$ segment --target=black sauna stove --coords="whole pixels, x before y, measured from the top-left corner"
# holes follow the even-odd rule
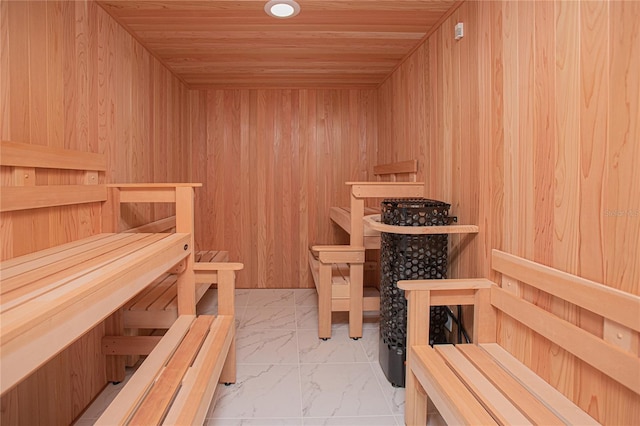
[[[390,383],[397,387],[405,387],[406,340],[407,328],[407,304],[403,291],[397,287],[398,280],[423,279],[444,279],[447,275],[448,234],[417,235],[382,232],[381,237],[380,264],[380,331],[379,360],[381,367]],[[445,226],[456,222],[457,218],[449,215],[450,204],[439,201],[421,198],[413,199],[386,199],[381,204],[381,222],[386,225],[405,226]],[[448,318],[446,306],[433,306],[430,315],[430,344],[446,343],[445,326]]]

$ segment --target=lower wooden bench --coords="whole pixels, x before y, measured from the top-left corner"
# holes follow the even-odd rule
[[[123,311],[123,327],[129,329],[167,329],[174,323],[178,316],[177,293],[177,274],[167,273],[157,279],[124,306]],[[228,251],[210,251],[196,251],[194,269],[196,285],[196,303],[200,300],[212,284],[217,284],[218,278],[216,273],[203,273],[201,263],[216,263],[229,261]]]
[[[331,337],[332,312],[349,312],[349,334],[351,338],[356,339],[362,337],[363,311],[378,311],[380,306],[379,292],[371,287],[366,289],[362,287],[365,259],[365,251],[363,247],[357,247],[341,245],[333,246],[312,246],[309,252],[309,263],[318,295],[318,336],[322,339],[327,339]],[[352,285],[353,282],[361,284]]]
[[[235,382],[235,350],[232,345],[235,334],[234,315],[204,316],[195,317],[183,315],[178,318],[98,420],[97,425],[131,424],[136,425],[178,424],[182,425],[203,424],[218,381],[230,383]]]
[[[429,397],[447,424],[599,424],[596,420],[522,363],[501,346],[499,337],[500,321],[517,321],[527,332],[526,349],[540,356],[549,353],[549,344],[554,345],[554,352],[564,351],[597,371],[605,379],[631,391],[633,401],[640,402],[640,361],[636,349],[625,344],[626,336],[636,335],[640,329],[640,297],[627,293],[508,254],[494,250],[492,258],[493,268],[502,275],[501,287],[486,279],[399,281],[398,287],[404,290],[408,301],[407,360],[405,422],[409,425],[425,425]],[[431,305],[457,305],[474,305],[474,319],[473,344],[428,346],[429,315]],[[548,293],[562,303],[571,304],[602,318],[600,331],[590,332],[554,313],[537,306],[525,297],[525,286]],[[610,329],[617,330],[611,336]]]

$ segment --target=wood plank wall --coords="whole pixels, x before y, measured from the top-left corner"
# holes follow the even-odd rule
[[[465,2],[379,90],[379,114],[378,162],[382,162],[417,154],[424,161],[425,195],[450,202],[463,223],[479,223],[482,232],[468,244],[453,238],[450,277],[490,276],[489,255],[494,247],[640,295],[640,127],[640,2],[578,1]],[[603,424],[635,424],[640,416],[640,398],[545,342],[522,331],[517,324],[502,320],[501,339],[509,349]],[[593,318],[539,294],[529,294],[540,305],[561,313],[586,329],[601,335],[607,329],[600,318]],[[453,40],[454,24],[464,22],[466,36],[460,41]],[[535,339],[540,349],[534,353],[525,339]]]
[[[104,153],[108,159],[107,182],[182,181],[189,179],[191,162],[190,154],[188,89],[92,1],[0,1],[0,136],[5,140]],[[3,397],[0,404],[2,424],[69,424],[106,384],[100,346],[103,327],[97,327]],[[6,259],[100,232],[100,209],[98,205],[52,209],[40,209],[24,213],[3,214],[0,221],[1,258]],[[141,208],[127,212],[126,217],[133,225],[147,217],[169,213],[159,209],[153,212]],[[42,173],[36,179],[65,182],[69,177]],[[4,184],[9,184],[10,176],[3,170],[0,176]]]
[[[367,179],[371,173],[369,155],[376,150],[376,90],[302,90],[225,90],[195,91],[191,93],[191,128],[194,145],[194,180],[205,183],[196,200],[196,243],[199,248],[230,250],[230,258],[244,262],[245,268],[238,278],[238,288],[302,288],[313,287],[307,265],[308,245],[348,241],[347,236],[329,221],[329,206],[349,204],[349,193],[344,181]]]

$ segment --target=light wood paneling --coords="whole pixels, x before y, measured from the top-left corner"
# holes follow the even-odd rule
[[[93,1],[0,1],[0,132],[3,140],[107,154],[107,171],[100,179],[107,182],[186,181],[190,175],[191,162],[189,128],[188,92],[183,83],[169,72]],[[98,326],[3,397],[0,403],[1,424],[69,424],[102,389],[106,382],[100,344],[104,326]],[[86,205],[32,210],[28,212],[3,213],[0,217],[1,258],[6,259],[97,233],[101,227],[100,203]],[[79,175],[74,172],[62,174],[41,170],[35,175],[36,183],[65,184],[78,183]],[[133,225],[168,213],[165,206],[154,211],[138,206],[124,213],[126,221]],[[13,178],[4,167],[0,172],[3,186],[13,184]]]
[[[373,90],[306,90],[226,90],[194,91],[190,94],[192,139],[199,142],[194,148],[194,174],[192,180],[205,182],[196,202],[196,242],[198,247],[213,249],[223,248],[230,252],[230,258],[244,263],[247,267],[238,278],[238,287],[279,288],[312,287],[306,259],[309,244],[328,244],[347,241],[347,235],[330,223],[329,206],[349,204],[349,191],[344,181],[367,180],[372,174],[366,153],[375,152],[376,134],[376,96]]]
[[[420,152],[425,164],[426,195],[453,203],[452,212],[465,223],[478,223],[481,232],[468,245],[452,236],[450,277],[491,276],[488,269],[490,248],[497,248],[640,295],[640,221],[638,164],[640,160],[640,100],[640,15],[639,2],[605,1],[578,1],[465,2],[379,90],[379,116],[378,163],[404,157],[407,152]],[[640,397],[609,380],[537,335],[527,334],[515,323],[501,320],[499,337],[508,349],[603,424],[632,424],[639,417]],[[560,304],[544,293],[524,289],[525,295],[541,307],[554,311],[594,334],[603,335],[612,326],[572,306]],[[465,24],[465,37],[459,41],[453,41],[453,27],[458,21]],[[422,123],[429,138],[424,138],[409,123]],[[538,352],[532,352],[526,339],[537,339]],[[411,75],[413,66],[427,72]]]
[[[458,0],[421,1],[411,0],[376,1],[364,0],[300,0],[301,13],[290,19],[274,19],[264,12],[265,0],[227,1],[140,1],[98,0],[100,4],[139,40],[192,88],[253,88],[276,87],[344,88],[363,87],[375,88],[414,47],[419,44],[424,36]]]

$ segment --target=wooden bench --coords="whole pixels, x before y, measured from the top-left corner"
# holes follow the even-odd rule
[[[4,180],[0,198],[0,210],[3,222],[9,225],[25,212],[36,209],[97,204],[102,211],[104,228],[114,232],[117,228],[119,209],[122,203],[173,203],[176,212],[175,233],[103,233],[6,260],[1,263],[0,347],[1,393],[5,393],[85,333],[103,321],[158,277],[172,270],[177,276],[177,309],[180,316],[195,316],[195,281],[193,249],[193,206],[194,188],[201,184],[99,184],[107,164],[103,155],[3,141],[0,161],[4,176],[14,177],[10,183]],[[224,382],[235,381],[235,362],[233,310],[226,307],[211,325],[211,336],[224,336],[226,344],[209,346],[225,363]],[[242,264],[215,264],[221,282],[234,282],[235,272]],[[189,376],[205,376],[212,357],[208,355]],[[189,405],[208,406],[211,400],[198,393],[200,399],[190,400]],[[157,343],[149,339],[138,340],[146,353]],[[136,354],[142,352],[134,346],[116,345],[123,352]],[[219,296],[233,307],[233,293],[232,288]],[[212,274],[209,263],[203,267],[202,274]],[[63,184],[46,184],[65,180]],[[170,336],[167,345],[172,345]]]
[[[123,306],[123,327],[127,329],[167,329],[174,323],[178,316],[177,305],[177,274],[169,272],[160,276]],[[201,270],[203,263],[225,263],[230,261],[228,251],[208,250],[195,251],[194,260],[194,265],[196,304],[200,301],[204,294],[213,284],[217,284],[218,280],[215,268],[212,273],[206,270]],[[175,216],[171,216],[141,226],[124,231],[128,233],[151,232],[172,232],[175,228]]]
[[[546,354],[564,351],[632,392],[636,402],[640,403],[640,361],[637,347],[629,342],[637,341],[640,328],[640,297],[499,251],[493,250],[492,267],[501,275],[500,285],[484,279],[401,281],[398,286],[405,290],[408,303],[407,371],[405,419],[407,425],[426,425],[427,396],[448,424],[597,424],[599,423],[503,348],[500,326],[508,321],[528,330],[526,342],[522,342],[530,353]],[[428,338],[430,305],[466,304],[474,306],[473,344],[428,346]],[[553,296],[558,304],[575,307],[589,313],[591,332],[562,317],[531,302],[538,291]],[[599,324],[599,330],[593,330],[593,324]]]
[[[190,315],[180,315],[163,337],[148,336],[149,344],[137,346],[137,353],[149,355],[97,421],[96,425],[128,424],[135,425],[164,424],[170,425],[181,424],[203,424],[213,398],[217,382],[234,383],[236,379],[235,340],[235,271],[242,269],[242,264],[234,263],[216,265],[216,273],[220,275],[218,286],[218,313],[216,317],[205,315],[197,317]],[[126,343],[127,337],[116,338],[112,341],[106,341],[107,349],[117,353],[119,348],[131,348]]]
[[[309,250],[309,264],[318,294],[318,336],[322,339],[331,338],[331,312],[349,311],[349,336],[354,339],[362,337],[363,311],[379,311],[379,293],[374,289],[378,286],[369,287],[369,293],[365,295],[364,285],[365,249],[380,249],[380,232],[366,229],[363,220],[365,213],[374,214],[380,210],[365,207],[366,200],[372,198],[423,197],[424,183],[414,181],[418,168],[417,159],[404,162],[375,166],[374,173],[381,181],[375,182],[346,182],[350,189],[350,208],[330,208],[330,218],[350,234],[350,245],[314,245]],[[409,181],[403,182],[397,181],[401,176],[408,177]]]

